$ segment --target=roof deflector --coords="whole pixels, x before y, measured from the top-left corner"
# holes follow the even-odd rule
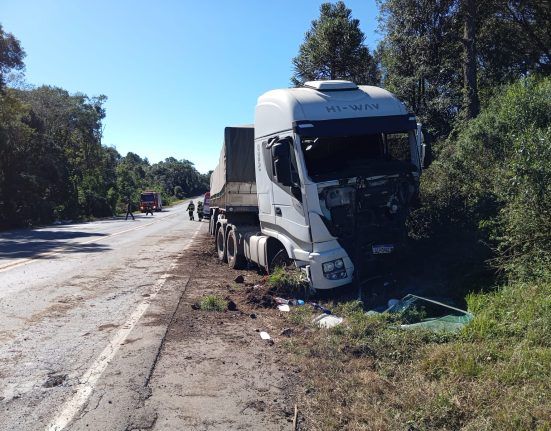
[[[304,83],[304,87],[326,92],[327,91],[341,91],[354,90],[358,89],[357,85],[351,81],[341,80],[329,80],[325,81],[309,81]]]

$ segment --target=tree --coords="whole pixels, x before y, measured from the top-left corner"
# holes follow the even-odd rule
[[[551,3],[537,0],[490,0],[483,2],[472,0],[379,0],[381,29],[385,35],[379,47],[383,85],[405,102],[437,136],[447,136],[453,128],[457,118],[475,118],[482,103],[488,100],[501,85],[513,82],[530,73],[551,74]]]
[[[436,136],[447,135],[451,130],[453,120],[461,107],[462,95],[461,55],[462,51],[459,36],[459,26],[457,18],[458,6],[456,0],[387,0],[379,3],[381,28],[385,35],[379,46],[383,86],[397,95],[400,100],[404,101],[410,110],[416,113],[423,123],[427,125]]]
[[[10,33],[5,33],[1,24],[0,25],[0,92],[3,92],[6,84],[6,76],[12,69],[19,70],[23,70],[24,68],[23,58],[25,57],[25,53],[21,46],[19,41]]]
[[[293,85],[300,87],[305,81],[327,79],[341,79],[350,80],[359,84],[377,84],[377,71],[376,64],[368,49],[364,44],[365,37],[359,26],[359,19],[353,19],[351,10],[346,7],[342,0],[335,4],[325,3],[320,6],[320,18],[312,21],[311,29],[306,32],[304,43],[300,46],[298,56],[293,59],[294,73],[291,79]]]
[[[146,175],[150,167],[147,159],[143,159],[138,155],[129,151],[126,156],[121,159],[117,167],[117,188],[119,191],[122,201],[129,199],[134,202],[138,201],[139,194],[145,189],[147,184]]]
[[[480,106],[477,87],[476,44],[476,17],[477,13],[475,0],[463,0],[461,5],[462,9],[464,23],[463,42],[464,46],[463,67],[464,97],[464,103],[467,120],[477,116],[480,110]]]

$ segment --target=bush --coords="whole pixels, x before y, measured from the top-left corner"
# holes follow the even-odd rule
[[[543,276],[542,268],[549,266],[551,253],[551,90],[551,79],[530,77],[504,88],[481,112],[477,118],[465,124],[439,148],[439,159],[425,173],[421,182],[420,207],[412,213],[409,222],[413,238],[469,239],[473,242],[489,242],[496,253],[494,263],[510,275],[521,277]]]

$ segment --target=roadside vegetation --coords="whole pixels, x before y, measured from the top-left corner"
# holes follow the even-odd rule
[[[266,284],[270,291],[272,293],[278,296],[289,297],[294,297],[303,299],[308,298],[310,287],[308,282],[303,272],[295,267],[276,267],[272,273],[267,278]]]
[[[90,97],[82,93],[72,94],[61,88],[48,86],[33,87],[22,82],[25,52],[15,36],[4,31],[0,24],[0,229],[50,223],[55,220],[103,217],[122,212],[127,200],[137,204],[141,192],[146,189],[161,191],[165,202],[175,197],[193,196],[208,190],[209,175],[200,174],[190,161],[171,158],[154,164],[132,152],[123,157],[114,147],[104,145],[102,141],[103,120],[106,115],[104,104],[107,99],[104,95]]]
[[[349,298],[322,302],[345,322],[331,329],[320,329],[311,321],[317,313],[310,307],[292,307],[287,319],[296,335],[284,342],[307,373],[301,411],[306,420],[304,429],[325,430],[551,430],[551,196],[551,68],[550,37],[540,29],[551,26],[551,12],[538,2],[489,2],[456,1],[419,3],[402,0],[379,1],[382,40],[371,60],[378,63],[379,76],[371,75],[371,82],[390,89],[414,111],[432,134],[434,163],[423,173],[419,200],[408,220],[410,251],[405,262],[399,263],[403,273],[439,280],[431,292],[463,304],[475,317],[463,330],[453,333],[398,329],[403,317],[389,314],[366,315],[367,304]],[[338,21],[356,22],[342,2],[323,6],[294,62],[294,81],[352,76],[356,69],[352,66],[345,72],[330,68],[352,60],[336,49],[345,33],[333,32]],[[320,67],[316,53],[330,51],[335,58]]]
[[[463,123],[461,130],[440,144],[438,159],[424,175],[419,206],[410,219],[411,247],[425,259],[445,268],[448,279],[438,296],[463,297],[474,318],[461,332],[454,334],[398,330],[399,316],[387,315],[367,316],[362,302],[354,301],[324,304],[346,320],[334,329],[318,329],[312,322],[312,308],[294,308],[288,319],[303,335],[286,343],[307,371],[307,392],[303,398],[308,429],[331,430],[351,429],[466,430],[551,430],[551,309],[551,126],[551,78],[530,77],[502,88],[482,109],[476,119]]]
[[[228,310],[228,301],[215,295],[207,295],[200,299],[199,308],[204,311],[215,311],[222,312]]]

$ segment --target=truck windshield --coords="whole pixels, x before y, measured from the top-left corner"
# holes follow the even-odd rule
[[[329,137],[303,138],[301,144],[308,173],[312,180],[319,181],[362,175],[377,175],[397,173],[407,171],[418,170],[413,163],[417,158],[414,132],[389,133],[382,133],[343,137]]]
[[[142,194],[141,197],[141,201],[146,202],[154,202],[155,200],[155,198],[153,194]]]

